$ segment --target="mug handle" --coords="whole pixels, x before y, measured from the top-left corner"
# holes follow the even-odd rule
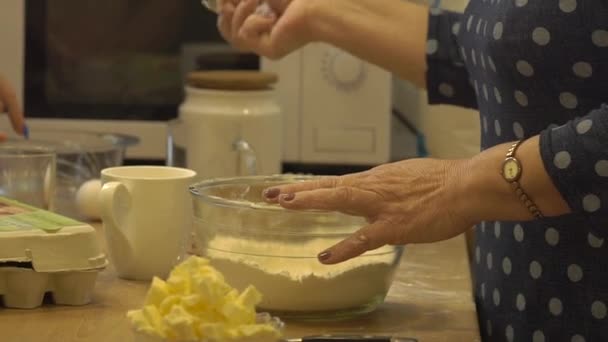
[[[247,141],[243,139],[239,139],[233,143],[234,149],[239,153],[238,176],[249,176],[258,174],[257,161],[257,156],[255,151]]]
[[[103,185],[100,192],[101,214],[104,226],[107,243],[112,245],[112,249],[121,252],[121,263],[131,259],[132,251],[132,246],[126,234],[126,228],[124,225],[131,206],[131,196],[129,191],[125,185],[119,182],[113,181]]]

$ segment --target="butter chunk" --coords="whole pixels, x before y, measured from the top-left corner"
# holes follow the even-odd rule
[[[126,314],[136,331],[171,341],[241,342],[268,342],[277,341],[282,333],[271,324],[256,324],[256,314],[255,307],[262,301],[262,295],[255,287],[250,286],[241,293],[227,284],[222,274],[211,266],[207,259],[192,256],[174,268],[166,281],[156,278],[152,280],[143,309],[130,311]]]
[[[169,288],[167,284],[162,280],[156,277],[154,277],[145,299],[145,305],[153,305],[159,307],[163,300],[169,296]]]
[[[167,328],[167,336],[172,339],[189,341],[198,339],[199,337],[196,332],[196,324],[198,319],[191,315],[181,306],[174,306],[169,314],[163,318],[163,322]]]

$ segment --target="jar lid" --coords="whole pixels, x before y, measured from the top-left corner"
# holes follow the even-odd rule
[[[188,75],[187,84],[192,87],[203,89],[226,90],[261,90],[270,89],[272,84],[276,83],[278,79],[277,74],[266,72],[240,70],[238,71],[203,71],[193,72]]]

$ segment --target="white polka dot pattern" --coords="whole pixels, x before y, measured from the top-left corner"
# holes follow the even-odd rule
[[[516,68],[519,73],[524,76],[529,77],[533,76],[534,74],[534,70],[532,66],[526,61],[522,60],[518,60],[516,64]]]
[[[457,22],[453,24],[452,28],[452,32],[454,35],[458,35],[460,32],[461,27],[461,23],[459,22]]]
[[[588,237],[588,244],[593,248],[600,248],[602,247],[604,243],[604,239],[603,238],[599,238],[593,234],[589,232]]]
[[[493,266],[493,257],[491,252],[489,252],[486,257],[486,261],[488,270],[491,270]]]
[[[601,320],[606,318],[607,312],[607,308],[605,304],[600,301],[596,301],[592,303],[591,310],[592,316],[596,319]]]
[[[499,40],[502,38],[503,32],[503,23],[501,22],[497,22],[494,26],[493,32],[493,36],[495,40]]]
[[[592,76],[593,74],[593,70],[592,65],[586,62],[578,62],[573,65],[572,69],[574,74],[579,77],[582,78],[588,78]]]
[[[571,342],[586,342],[585,338],[581,335],[578,334],[573,336],[572,337],[570,341]]]
[[[541,264],[537,261],[534,261],[530,263],[529,271],[532,278],[535,279],[539,279],[542,275],[542,268]]]
[[[598,176],[603,177],[608,177],[608,160],[599,160],[595,165],[595,171]]]
[[[559,99],[560,103],[564,108],[571,109],[575,109],[578,105],[578,101],[577,96],[569,92],[564,92],[560,94]]]
[[[500,292],[496,287],[493,292],[493,302],[495,306],[499,306],[500,305],[501,297]]]
[[[495,98],[498,104],[502,104],[502,97],[500,91],[499,92],[498,88],[494,87],[494,92]]]
[[[545,336],[543,332],[539,330],[537,330],[533,333],[533,337],[532,341],[535,342],[545,342]]]
[[[587,212],[591,213],[595,212],[600,209],[601,206],[600,199],[597,195],[591,194],[587,195],[583,198],[583,209]]]
[[[514,330],[512,326],[510,325],[506,327],[505,331],[505,335],[508,342],[513,342],[514,336]]]
[[[545,239],[546,243],[553,247],[557,245],[559,242],[559,232],[554,228],[548,228],[545,233]]]
[[[488,58],[488,63],[492,71],[497,72],[496,66],[493,60],[489,55]]]
[[[521,91],[517,90],[514,94],[516,102],[523,107],[527,107],[528,105],[528,97]]]
[[[561,300],[557,298],[551,298],[548,304],[549,310],[552,315],[557,316],[561,315],[563,310],[563,306]]]
[[[597,326],[608,323],[608,299],[604,290],[608,288],[608,271],[593,262],[608,255],[605,240],[608,236],[608,228],[597,225],[608,212],[608,207],[602,204],[608,201],[608,149],[593,151],[595,145],[606,147],[597,137],[608,136],[608,106],[600,107],[602,103],[608,103],[608,96],[603,97],[602,86],[608,83],[608,24],[600,20],[601,13],[608,11],[608,4],[598,0],[592,6],[578,0],[533,1],[527,0],[471,0],[473,4],[462,14],[444,11],[438,16],[431,16],[427,44],[429,71],[427,75],[429,98],[434,103],[445,103],[479,108],[480,114],[482,151],[496,145],[535,136],[542,132],[540,151],[550,176],[574,212],[563,217],[521,222],[480,222],[471,262],[475,269],[476,295],[484,340],[543,342],[557,340],[576,342],[590,341],[595,336],[584,324],[589,322]]]
[[[488,129],[488,124],[487,117],[484,116],[483,119],[483,127],[484,133],[486,133],[487,135]]]
[[[513,125],[513,129],[515,137],[520,140],[524,138],[524,131],[523,127],[519,122],[515,122]]]
[[[510,275],[512,271],[512,265],[511,260],[507,257],[506,256],[503,260],[502,266],[504,274],[506,275]]]
[[[470,32],[472,24],[474,17],[474,16],[470,15],[472,16],[469,16],[466,26],[468,32],[469,30]]]
[[[427,41],[427,45],[426,50],[427,54],[431,55],[436,53],[438,49],[438,41],[434,39],[432,39]]]
[[[554,164],[557,168],[561,169],[565,169],[569,167],[572,161],[570,153],[566,151],[561,151],[557,153],[556,154],[554,158]]]
[[[520,293],[519,293],[516,298],[516,306],[519,311],[525,311],[526,307],[526,300],[524,295]]]
[[[452,85],[445,83],[441,83],[439,86],[439,93],[446,97],[450,97],[450,98],[454,96],[454,89]]]
[[[514,237],[516,241],[521,242],[524,240],[524,232],[523,228],[520,224],[516,224],[514,228]]]
[[[559,2],[559,6],[560,10],[566,13],[570,13],[576,10],[577,6],[577,1],[575,0],[560,0]]]
[[[573,264],[568,267],[567,272],[568,277],[570,281],[575,282],[575,283],[580,281],[583,277],[583,272],[582,268],[578,265],[577,264]]]
[[[592,127],[593,123],[593,121],[589,119],[584,119],[586,120],[583,120],[576,125],[576,130],[578,134],[584,134],[588,132]]]
[[[545,46],[548,45],[551,39],[551,35],[549,31],[546,28],[542,27],[538,27],[533,30],[532,35],[532,40],[537,44],[541,46]]]
[[[608,31],[604,30],[597,30],[592,33],[592,43],[598,47],[608,47]]]

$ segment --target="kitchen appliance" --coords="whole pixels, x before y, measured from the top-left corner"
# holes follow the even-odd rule
[[[275,89],[283,115],[283,163],[290,170],[297,170],[306,165],[369,166],[388,161],[416,155],[416,137],[391,115],[392,76],[379,68],[356,58],[341,50],[322,44],[311,44],[277,62],[238,51],[225,44],[216,29],[216,15],[204,8],[199,0],[110,0],[106,1],[78,0],[5,0],[2,5],[0,20],[6,29],[0,32],[0,44],[4,47],[0,59],[0,72],[16,87],[19,98],[23,100],[31,128],[106,131],[137,136],[141,143],[127,152],[127,159],[140,163],[164,163],[167,152],[165,140],[170,121],[178,116],[178,108],[184,97],[183,86],[186,75],[193,70],[244,69],[274,72],[280,77]],[[10,131],[9,121],[0,115],[0,129]]]
[[[186,99],[180,107],[179,119],[173,124],[169,137],[169,165],[187,167],[196,171],[199,179],[267,174],[266,175],[281,173],[282,141],[282,123],[281,112],[275,98],[275,94],[272,88],[277,79],[276,75],[254,71],[216,71],[214,72],[196,72],[189,75],[186,90]]]
[[[383,301],[392,283],[395,271],[401,260],[404,248],[400,246],[384,246],[337,265],[322,265],[317,258],[317,254],[349,236],[368,223],[363,218],[345,215],[337,212],[313,211],[293,211],[265,202],[261,196],[263,189],[281,184],[316,179],[311,176],[258,176],[227,178],[203,181],[191,187],[194,210],[195,252],[210,260],[211,264],[225,276],[227,282],[241,291],[251,284],[262,293],[263,298],[258,308],[279,317],[302,320],[332,320],[349,318],[375,310]]]

